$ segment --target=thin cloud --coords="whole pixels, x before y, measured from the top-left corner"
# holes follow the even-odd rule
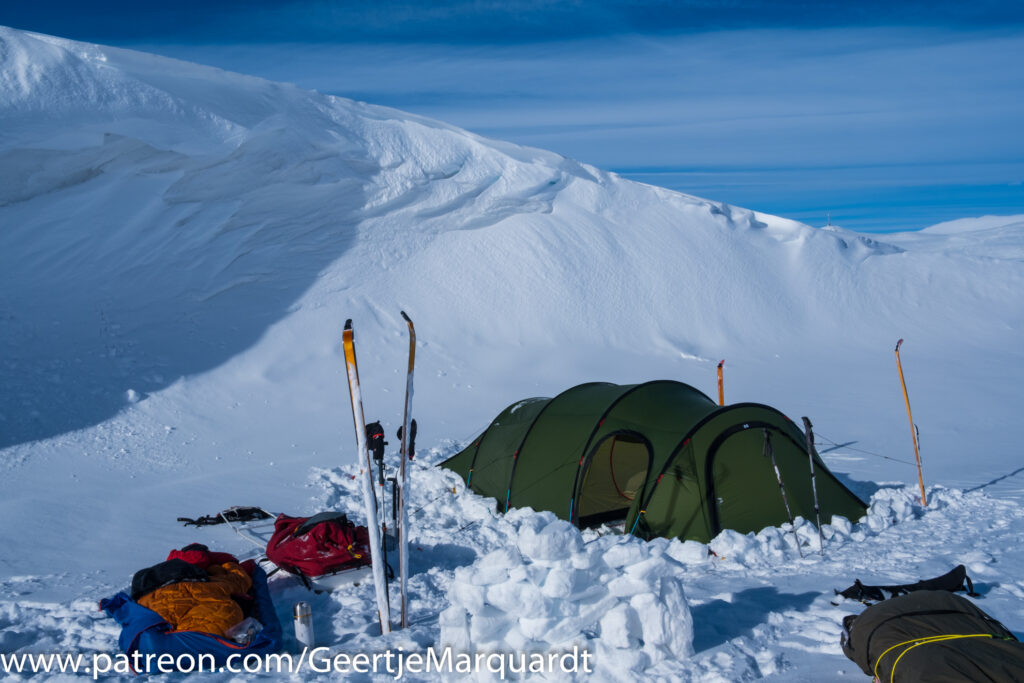
[[[0,24],[79,39],[103,42],[145,40],[218,43],[315,42],[345,43],[386,42],[481,45],[519,44],[626,35],[670,35],[758,28],[821,28],[883,26],[916,26],[970,29],[1024,26],[1024,4],[1002,0],[943,1],[925,0],[819,0],[811,3],[804,0],[473,0],[375,0],[178,0],[172,3],[140,3],[129,0],[98,0],[88,3],[8,3],[0,13]]]
[[[975,32],[888,28],[868,29],[738,31],[666,37],[636,36],[527,45],[490,46],[399,44],[200,46],[161,47],[164,52],[334,94],[386,105],[444,120],[484,135],[548,149],[643,180],[753,208],[805,219],[804,206],[817,207],[824,183],[848,194],[828,201],[853,207],[896,202],[889,189],[902,186],[915,201],[932,201],[939,211],[946,208],[941,187],[983,187],[974,206],[965,193],[953,208],[980,213],[1020,212],[1024,204],[1020,189],[998,190],[1024,180],[1024,139],[1019,134],[1019,121],[1024,120],[1024,69],[1010,69],[1024,52],[1024,31]],[[927,225],[918,213],[906,211],[885,227]],[[703,174],[680,173],[679,169],[701,169]],[[950,216],[935,212],[935,223]],[[848,227],[872,227],[864,221]]]
[[[574,158],[688,192],[795,217],[814,197],[808,191],[823,179],[846,194],[850,206],[896,201],[881,191],[901,182],[908,190],[920,186],[948,188],[955,175],[963,188],[980,188],[973,207],[965,190],[961,210],[982,213],[1023,211],[1024,145],[1018,122],[1024,119],[1024,4],[997,1],[931,2],[734,0],[730,2],[605,0],[594,2],[447,0],[435,3],[389,0],[375,3],[330,1],[216,0],[153,6],[115,0],[90,5],[88,12],[20,2],[4,8],[0,22],[75,38],[118,43],[435,117],[488,136],[551,149]],[[872,199],[855,169],[877,168],[878,199]],[[897,217],[899,224],[919,227],[926,224]],[[681,174],[678,169],[702,169],[703,175]]]

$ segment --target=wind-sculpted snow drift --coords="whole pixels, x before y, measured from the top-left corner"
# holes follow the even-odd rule
[[[152,56],[0,28],[0,163],[6,180],[0,188],[3,345],[2,445],[52,435],[103,420],[125,406],[129,388],[139,397],[220,365],[256,344],[269,327],[289,317],[309,290],[329,286],[338,319],[404,302],[407,308],[429,311],[433,340],[457,356],[466,339],[533,347],[596,340],[599,346],[711,358],[751,344],[770,353],[794,342],[889,344],[896,328],[924,336],[942,329],[948,311],[984,330],[991,322],[972,313],[985,288],[960,281],[883,243],[853,234],[823,232],[785,220],[630,182],[547,152],[484,139],[441,123],[391,110]],[[1020,267],[988,263],[1001,292],[1020,282]],[[928,294],[908,307],[899,299],[907,292]]]

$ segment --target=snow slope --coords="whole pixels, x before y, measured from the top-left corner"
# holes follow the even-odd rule
[[[345,318],[354,318],[367,414],[394,432],[401,418],[406,342],[399,309],[415,319],[420,337],[414,406],[427,463],[435,462],[481,431],[504,406],[527,396],[551,396],[582,381],[634,382],[671,376],[713,393],[715,363],[725,357],[727,401],[761,401],[814,421],[828,464],[864,495],[904,496],[883,482],[912,483],[916,475],[892,350],[902,336],[904,368],[922,438],[927,482],[955,488],[935,510],[903,505],[895,526],[845,539],[834,556],[800,562],[795,576],[778,576],[796,562],[791,553],[742,549],[736,567],[727,562],[680,575],[695,615],[696,655],[673,674],[726,678],[853,671],[837,650],[838,612],[824,597],[791,591],[827,591],[876,574],[882,582],[939,574],[961,560],[990,582],[998,619],[1021,631],[1020,586],[1000,563],[1016,562],[1022,482],[1014,427],[1021,407],[1024,261],[1020,216],[873,239],[840,229],[826,230],[629,181],[545,151],[495,141],[409,114],[154,56],[0,28],[0,384],[0,514],[17,522],[0,529],[0,645],[9,652],[41,638],[55,647],[113,649],[113,627],[86,613],[85,604],[120,587],[134,570],[197,538],[172,520],[252,503],[296,513],[350,505],[354,452],[339,335]],[[457,481],[426,468],[414,504],[434,506],[418,536],[425,558],[414,567],[419,626],[391,642],[422,646],[440,642],[439,616],[456,569],[508,544],[508,523],[464,496],[436,504]],[[337,643],[379,648],[368,634],[369,592],[318,598],[319,614],[354,600],[366,608],[321,624]],[[741,629],[726,605],[764,604]],[[928,553],[903,547],[915,538],[943,539]],[[451,537],[472,509],[481,530]],[[966,530],[994,534],[986,550],[976,550]],[[809,619],[813,635],[791,643],[791,633]],[[245,545],[225,534],[218,539],[238,553]]]

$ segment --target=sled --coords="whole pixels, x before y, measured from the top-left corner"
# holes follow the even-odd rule
[[[342,587],[351,585],[356,586],[367,580],[372,580],[372,568],[370,564],[342,569],[317,576],[309,576],[299,573],[294,573],[276,565],[263,554],[275,532],[275,523],[280,514],[257,508],[243,508],[247,511],[256,509],[263,514],[262,518],[252,519],[253,515],[241,516],[233,513],[242,508],[230,508],[219,513],[215,517],[216,521],[206,521],[196,525],[201,526],[220,523],[226,524],[240,537],[258,549],[260,554],[256,559],[257,563],[267,571],[268,576],[280,575],[291,578],[312,590],[319,592],[325,591],[330,592]]]

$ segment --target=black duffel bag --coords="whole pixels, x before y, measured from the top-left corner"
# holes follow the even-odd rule
[[[844,617],[841,644],[845,655],[858,665],[864,673],[884,683],[961,683],[965,681],[1024,681],[1024,647],[1010,631],[967,599],[946,591],[921,590],[889,599],[869,607],[859,615]]]

